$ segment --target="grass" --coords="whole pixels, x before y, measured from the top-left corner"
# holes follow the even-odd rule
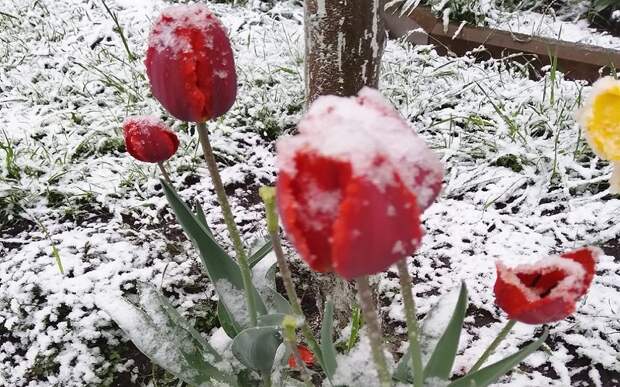
[[[17,223],[29,214],[39,219],[43,260],[37,271],[65,263],[69,272],[76,266],[98,271],[107,261],[114,262],[127,251],[106,251],[107,246],[127,242],[140,254],[108,280],[120,289],[138,277],[160,283],[172,299],[189,298],[191,306],[179,305],[183,313],[193,318],[200,331],[208,332],[217,326],[212,309],[208,285],[191,266],[192,256],[162,203],[153,167],[129,160],[124,150],[119,124],[125,116],[135,114],[163,114],[160,106],[148,95],[148,84],[139,60],[131,60],[130,55],[140,55],[137,49],[144,39],[129,24],[121,28],[122,17],[114,21],[116,41],[103,40],[92,49],[86,41],[76,49],[63,77],[49,80],[46,74],[32,74],[36,82],[16,80],[15,87],[16,103],[29,105],[23,115],[37,124],[38,115],[48,120],[24,137],[5,132],[0,138],[0,219]],[[527,80],[528,67],[503,61],[477,62],[470,58],[440,58],[427,47],[412,47],[403,43],[390,43],[385,59],[382,83],[384,92],[448,165],[444,203],[461,202],[503,215],[516,224],[540,210],[533,204],[543,198],[565,203],[580,200],[587,206],[599,201],[606,168],[590,152],[574,126],[573,110],[581,103],[582,86],[565,82],[554,68],[539,82]],[[233,172],[238,168],[250,182],[274,180],[273,160],[260,154],[273,152],[273,139],[292,131],[303,109],[303,37],[283,15],[282,21],[236,30],[235,49],[244,55],[239,59],[239,99],[231,112],[213,125],[219,160]],[[9,75],[16,66],[34,66],[37,59],[25,50],[29,37],[57,42],[75,32],[72,20],[54,22],[55,3],[31,2],[30,7],[7,10],[12,16],[0,15],[1,34],[0,49],[0,63]],[[185,195],[210,205],[214,201],[207,182],[199,180],[204,171],[191,125],[176,123],[164,115],[182,140],[182,147],[168,167]],[[116,367],[130,359],[140,362],[138,380],[155,385],[177,385],[171,377],[123,345],[114,345],[89,342],[110,365],[101,369],[102,385],[118,383]],[[89,230],[89,243],[82,247],[70,246],[58,236],[68,230]],[[362,317],[354,313],[350,338],[340,343],[341,352],[350,351],[358,340]],[[53,362],[41,357],[32,371],[37,378],[56,373]],[[262,227],[252,208],[242,214],[248,236]],[[112,326],[100,327],[113,343],[122,336]],[[34,337],[47,334],[19,325],[16,330]],[[33,20],[32,34],[16,20]],[[99,20],[111,20],[110,12],[98,8]],[[143,257],[154,244],[162,256]],[[78,336],[66,336],[65,348]],[[557,185],[571,190],[566,198]],[[237,206],[242,207],[244,197],[235,197]],[[96,311],[76,302],[89,313]],[[77,250],[77,259],[68,259]],[[48,72],[62,72],[59,67]]]

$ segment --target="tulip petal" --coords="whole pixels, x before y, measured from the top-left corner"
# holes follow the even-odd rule
[[[560,256],[550,257],[531,265],[521,265],[514,268],[509,268],[500,263],[497,264],[497,278],[494,289],[497,305],[507,313],[511,319],[530,324],[539,324],[558,321],[575,312],[577,300],[586,293],[592,281],[595,271],[596,258],[602,252],[596,248],[589,247],[565,253]]]
[[[155,117],[145,116],[139,117],[130,117],[123,122],[124,137],[127,150],[130,155],[140,161],[155,163],[162,162],[170,158],[177,150],[179,145],[179,141],[175,133],[170,130],[166,125]]]
[[[337,219],[333,227],[333,258],[334,270],[348,280],[361,276],[383,271],[399,260],[413,253],[419,244],[422,236],[417,200],[414,194],[407,190],[398,177],[394,177],[395,184],[380,188],[363,177],[353,178],[346,188],[345,198],[341,204]]]
[[[351,175],[351,170],[348,164],[311,154],[302,152],[295,157],[296,175],[292,176],[284,172],[280,173],[278,179],[278,202],[285,229],[302,256],[314,270],[324,272],[332,270],[332,228],[342,195],[340,187],[345,186]]]
[[[172,7],[163,11],[159,19],[155,23],[149,37],[149,47],[146,54],[145,65],[153,94],[170,113],[177,118],[184,121],[201,122],[223,115],[234,103],[237,90],[235,64],[232,50],[226,31],[219,21],[206,6],[197,4],[189,6],[185,5]]]

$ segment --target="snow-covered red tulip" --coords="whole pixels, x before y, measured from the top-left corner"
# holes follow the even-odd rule
[[[201,122],[221,116],[229,110],[236,98],[237,84],[235,66],[233,54],[226,30],[218,19],[204,4],[174,6],[164,10],[153,26],[150,34],[145,63],[153,94],[170,113],[177,118],[184,121]]]
[[[383,271],[397,261],[413,253],[419,244],[422,236],[420,213],[430,205],[440,191],[443,178],[443,170],[439,159],[413,131],[394,109],[376,90],[365,88],[355,97],[349,98],[325,96],[316,100],[298,126],[299,135],[280,139],[277,144],[278,162],[277,200],[284,226],[290,239],[304,260],[315,270],[323,272],[334,271],[346,279],[350,279]]]
[[[497,278],[494,289],[497,305],[507,313],[510,319],[530,324],[542,324],[561,320],[572,314],[575,310],[577,301],[588,291],[594,275],[596,261],[601,252],[598,248],[589,247],[565,253],[559,256],[547,257],[533,264],[520,265],[513,268],[508,268],[501,263],[497,263]]]
[[[136,159],[144,162],[159,163],[167,160],[175,154],[179,145],[179,141],[175,133],[168,128],[164,123],[155,117],[147,116],[142,116],[138,117],[131,117],[125,120],[123,124],[125,142],[128,153]]]

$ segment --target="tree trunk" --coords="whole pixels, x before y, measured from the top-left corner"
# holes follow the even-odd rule
[[[308,105],[320,95],[332,95],[349,96],[354,95],[364,86],[378,87],[381,60],[386,36],[383,15],[384,0],[305,0],[305,27],[306,49],[305,75],[306,81],[306,100]]]
[[[306,58],[305,65],[306,99],[307,106],[321,95],[353,96],[364,86],[378,87],[381,59],[383,53],[386,35],[383,11],[385,0],[305,0],[305,30]],[[353,285],[333,274],[316,274],[316,279],[322,298],[317,300],[321,311],[324,301],[330,297],[334,302],[335,318],[341,328],[349,322],[351,314],[351,307],[356,304],[354,289]]]

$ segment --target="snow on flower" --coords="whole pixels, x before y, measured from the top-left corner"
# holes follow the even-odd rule
[[[170,113],[178,119],[186,121],[201,122],[221,116],[228,111],[236,99],[237,81],[233,52],[225,29],[213,13],[204,4],[174,6],[164,10],[154,24],[150,34],[145,63],[153,94]]]
[[[575,311],[577,300],[588,291],[595,272],[595,264],[598,257],[602,252],[597,248],[589,247],[566,253],[559,256],[551,256],[530,265],[520,265],[514,268],[508,268],[501,263],[497,262],[497,280],[495,284],[496,304],[505,311],[511,319],[530,324],[540,324],[552,322],[564,319]]]
[[[124,134],[124,138],[127,150],[130,155],[138,160],[145,162],[158,163],[167,160],[175,154],[179,145],[179,141],[175,133],[168,128],[164,123],[155,117],[149,116],[137,116],[126,119],[123,124]]]
[[[279,159],[278,198],[280,210],[286,230],[300,253],[313,269],[320,271],[334,271],[346,278],[379,272],[414,251],[419,244],[422,233],[419,220],[420,212],[429,206],[439,193],[443,178],[443,169],[438,158],[376,90],[364,88],[357,97],[347,98],[329,96],[319,98],[299,124],[299,135],[280,139],[277,146]]]

